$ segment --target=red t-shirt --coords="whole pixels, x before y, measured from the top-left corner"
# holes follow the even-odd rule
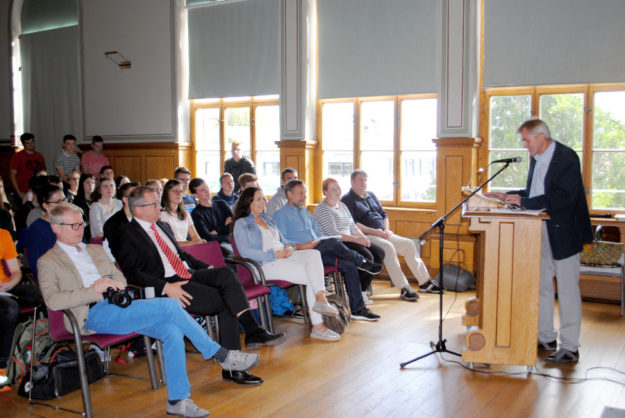
[[[14,169],[17,170],[16,179],[21,192],[25,194],[29,189],[28,183],[35,173],[46,169],[44,157],[35,150],[31,155],[24,150],[15,153],[10,162],[10,169]]]

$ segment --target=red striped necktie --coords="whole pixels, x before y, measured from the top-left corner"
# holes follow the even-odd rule
[[[192,277],[188,270],[187,270],[182,261],[172,250],[163,239],[157,230],[155,224],[150,225],[150,229],[154,232],[156,240],[161,250],[164,254],[178,276],[183,279],[189,279]]]

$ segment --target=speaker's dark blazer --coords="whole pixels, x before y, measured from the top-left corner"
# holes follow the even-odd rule
[[[162,295],[162,290],[166,283],[165,277],[165,270],[157,248],[149,236],[134,218],[130,223],[121,226],[117,229],[118,239],[117,249],[113,253],[116,259],[129,283],[145,287],[154,286],[156,296]],[[174,245],[180,258],[187,263],[191,271],[208,268],[210,266],[180,249],[168,224],[158,221],[157,225],[165,232]]]
[[[556,147],[545,177],[545,194],[529,198],[529,194],[536,160],[531,159],[526,189],[517,192],[522,196],[521,205],[527,209],[545,209],[550,218],[547,222],[548,235],[554,259],[559,260],[569,257],[581,251],[584,243],[589,242],[593,239],[589,213],[581,174],[579,158],[574,150],[554,140]]]

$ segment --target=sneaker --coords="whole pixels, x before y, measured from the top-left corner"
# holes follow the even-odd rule
[[[421,293],[439,293],[441,289],[438,285],[438,283],[430,279],[427,282],[422,285],[419,286],[418,291]]]
[[[198,407],[189,397],[184,399],[180,400],[173,405],[171,405],[168,401],[166,411],[167,411],[167,415],[180,416],[192,418],[201,418],[209,416],[209,411],[203,409]]]
[[[400,295],[401,299],[412,302],[416,301],[419,299],[419,295],[412,290],[411,288],[407,287],[401,289],[401,291]]]
[[[568,364],[577,363],[579,359],[579,351],[572,351],[565,349],[561,348],[554,353],[550,355],[544,360],[546,364],[559,366]]]
[[[253,368],[257,365],[259,360],[259,355],[255,354],[243,352],[239,350],[229,350],[225,361],[221,362],[217,361],[224,370],[247,371]]]
[[[328,303],[323,304],[316,301],[312,309],[312,310],[320,314],[325,315],[331,317],[337,318],[339,314],[338,310],[333,306]]]
[[[544,342],[538,341],[537,347],[538,351],[555,351],[557,348],[557,340],[554,340],[550,342]]]
[[[320,331],[315,328],[313,328],[310,335],[311,338],[327,341],[339,341],[341,338],[340,334],[339,334],[332,330],[328,328],[324,331]]]
[[[371,305],[375,302],[373,300],[369,299],[369,298],[366,291],[364,292],[362,292],[362,297],[365,304],[366,305]]]
[[[364,306],[361,310],[354,312],[350,315],[351,319],[356,320],[360,320],[373,322],[379,320],[380,316],[372,312],[372,311],[365,307]]]
[[[0,369],[0,392],[9,391],[11,388],[10,383],[7,376],[7,370],[5,369]]]
[[[371,262],[369,260],[365,259],[364,259],[361,265],[356,267],[358,268],[357,269],[364,271],[370,274],[375,275],[379,274],[382,270],[382,266],[380,264]]]

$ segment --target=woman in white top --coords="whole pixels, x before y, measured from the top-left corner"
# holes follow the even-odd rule
[[[319,232],[324,236],[335,236],[340,235],[343,243],[349,248],[359,253],[371,262],[382,264],[385,254],[384,249],[370,241],[355,223],[346,205],[340,201],[342,194],[340,186],[336,180],[332,178],[326,178],[322,184],[322,190],[325,197],[318,205],[313,216],[316,222]],[[373,276],[367,272],[359,271],[361,283],[361,287],[364,291],[369,287]],[[363,298],[366,304],[372,303],[366,296],[366,292],[363,292]]]
[[[91,233],[91,237],[103,237],[103,228],[104,224],[109,218],[123,207],[123,202],[115,198],[116,192],[116,186],[114,180],[107,178],[101,178],[93,194],[93,198],[89,214],[89,221]]]
[[[242,193],[235,206],[233,235],[238,249],[241,255],[259,262],[266,277],[271,280],[281,280],[293,283],[306,285],[306,298],[309,308],[313,328],[310,337],[328,341],[336,341],[340,340],[340,335],[329,329],[323,323],[322,314],[336,317],[338,313],[336,309],[328,303],[325,294],[324,269],[320,254],[317,250],[294,250],[295,245],[286,241],[281,235],[276,225],[269,216],[264,213],[267,206],[267,201],[262,190],[256,187],[247,187]]]
[[[179,245],[182,246],[203,243],[207,241],[201,239],[196,230],[190,215],[186,210],[182,202],[183,196],[183,188],[182,184],[179,180],[173,179],[167,182],[163,189],[161,204],[163,208],[161,212],[160,220],[169,224]]]

